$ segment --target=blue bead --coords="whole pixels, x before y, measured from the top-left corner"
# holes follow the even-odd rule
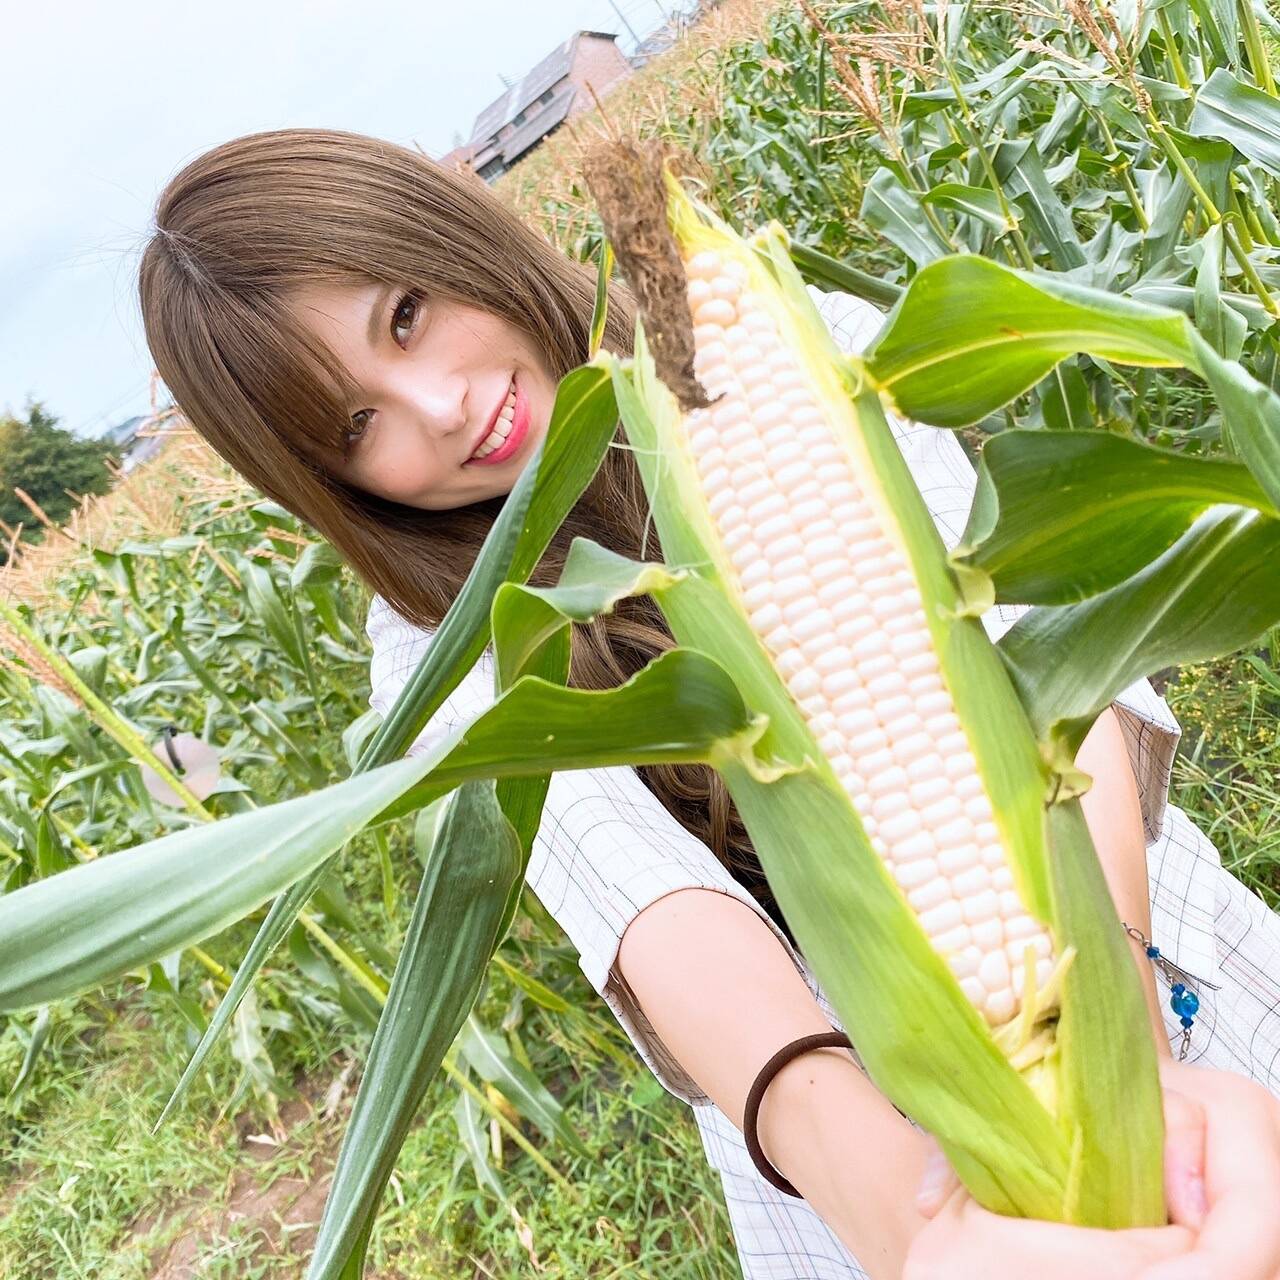
[[[1195,993],[1184,989],[1180,990],[1176,988],[1170,1002],[1171,1007],[1178,1016],[1186,1018],[1193,1017],[1199,1010],[1199,1001]]]
[[[1159,949],[1154,946],[1148,946],[1146,949],[1146,953],[1149,958],[1155,958],[1159,957],[1160,953]]]
[[[1180,1020],[1182,1026],[1189,1030],[1193,1024],[1193,1018],[1184,1015]]]
[[[1186,990],[1183,983],[1174,983],[1171,988],[1172,993],[1175,995],[1179,995]]]

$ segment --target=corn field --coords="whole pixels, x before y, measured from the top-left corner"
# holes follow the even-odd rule
[[[627,129],[686,149],[683,184],[652,178],[688,286],[688,366],[742,402],[699,403],[658,327],[644,326],[630,362],[598,354],[562,381],[551,425],[417,673],[384,723],[368,709],[363,594],[326,545],[211,463],[195,496],[125,538],[94,539],[0,609],[0,988],[15,1122],[66,1020],[107,993],[183,1030],[191,1057],[157,1125],[193,1104],[202,1074],[225,1053],[237,1064],[234,1097],[278,1124],[284,1045],[340,1031],[369,1046],[307,1276],[352,1280],[376,1264],[385,1193],[428,1086],[443,1074],[453,1090],[459,1156],[526,1248],[529,1229],[494,1162],[494,1134],[553,1182],[559,1161],[587,1154],[570,1114],[533,1068],[518,1012],[526,1004],[603,1059],[620,1052],[603,1020],[557,992],[557,929],[521,884],[550,771],[610,764],[710,762],[724,775],[783,908],[882,1091],[936,1132],[972,1193],[995,1210],[1109,1226],[1161,1221],[1157,1091],[1140,1039],[1121,1040],[1141,998],[1078,812],[1073,756],[1095,714],[1135,678],[1156,676],[1187,729],[1176,795],[1222,850],[1224,864],[1277,906],[1274,767],[1280,596],[1267,572],[1280,542],[1280,127],[1275,22],[1261,6],[1178,0],[1157,7],[1066,3],[809,5],[774,11],[759,37],[704,52],[679,74],[697,85],[695,113],[673,92]],[[880,805],[916,727],[868,745],[875,703],[839,703],[886,653],[913,660],[955,749],[938,763],[1004,867],[999,894],[1016,948],[990,964],[916,919],[899,806]],[[620,417],[637,452],[667,561],[638,564],[580,540],[554,590],[523,585],[600,461]],[[884,428],[883,406],[959,435],[987,490],[956,555],[946,557]],[[643,591],[659,600],[679,644],[619,689],[588,693],[567,687],[570,628]],[[572,253],[636,274],[589,163],[532,182],[550,147],[506,181],[509,198]],[[796,441],[765,433],[800,424],[865,482],[825,528],[795,540],[807,587],[789,561],[759,567],[771,533],[729,519],[732,510],[766,520],[810,501]],[[787,606],[832,582],[847,600],[854,570],[893,647],[839,633],[856,661],[781,636]],[[488,644],[500,673],[494,707],[427,756],[399,757]],[[860,362],[832,354],[802,282],[854,292],[890,311],[885,328]],[[769,489],[735,492],[718,439],[737,425],[772,451]],[[1086,1087],[1105,1099],[1088,1135],[1088,1195],[1054,1120],[1080,1113]],[[906,1054],[888,1007],[929,1012],[939,1043]],[[1033,606],[1008,640],[990,644],[976,619],[994,600]],[[938,1053],[965,1064],[964,1090],[938,1090]],[[67,1275],[65,1244],[28,1273]],[[1152,603],[1174,593],[1185,606],[1154,623]],[[216,773],[190,767],[203,743],[216,747]],[[786,401],[797,413],[776,424],[759,407]],[[912,606],[879,608],[886,581]],[[1087,981],[1114,994],[1091,1005],[1079,995]],[[1056,1055],[1056,1027],[1071,1026],[1071,1052]],[[887,753],[880,774],[858,767],[877,748]],[[1099,662],[1098,633],[1125,661]],[[850,956],[873,983],[845,982]],[[1068,464],[1079,484],[1054,493]]]

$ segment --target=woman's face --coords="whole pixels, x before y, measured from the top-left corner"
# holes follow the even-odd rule
[[[440,300],[420,301],[416,295],[372,281],[367,284],[318,284],[296,289],[286,304],[297,320],[329,344],[360,391],[359,402],[348,405],[351,421],[347,459],[334,467],[339,478],[364,491],[416,508],[439,510],[455,508],[510,492],[547,428],[557,386],[528,335],[501,318],[472,306]]]

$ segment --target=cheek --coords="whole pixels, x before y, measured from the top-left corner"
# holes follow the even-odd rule
[[[556,398],[557,384],[549,375],[540,373],[532,390],[534,403],[533,421],[540,437],[544,435],[550,422]]]
[[[423,457],[421,451],[410,447],[408,441],[381,440],[367,459],[362,459],[353,480],[360,487],[390,500],[410,504],[437,483],[439,478],[433,471],[434,464]]]

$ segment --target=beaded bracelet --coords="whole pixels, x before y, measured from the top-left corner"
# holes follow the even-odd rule
[[[758,1115],[766,1087],[782,1066],[809,1049],[832,1046],[854,1048],[846,1033],[834,1030],[802,1037],[784,1046],[767,1061],[758,1074],[749,1091],[745,1107],[743,1132],[748,1152],[757,1170],[769,1183],[790,1196],[803,1198],[792,1184],[776,1170],[764,1155],[757,1133]],[[1191,987],[1192,978],[1162,955],[1159,949],[1139,929],[1122,922],[1125,931],[1142,944],[1148,957],[1171,985],[1170,1005],[1183,1029],[1178,1061],[1184,1060],[1188,1051],[1194,1018],[1200,1007],[1199,997]],[[1217,991],[1217,985],[1199,980],[1205,986]]]
[[[1191,985],[1193,980],[1183,971],[1162,955],[1159,948],[1138,929],[1122,921],[1125,931],[1143,946],[1146,954],[1155,967],[1170,984],[1170,1006],[1183,1028],[1178,1061],[1183,1061],[1188,1053],[1194,1017],[1200,1007],[1200,998]],[[1217,986],[1201,979],[1201,985],[1217,990]]]

